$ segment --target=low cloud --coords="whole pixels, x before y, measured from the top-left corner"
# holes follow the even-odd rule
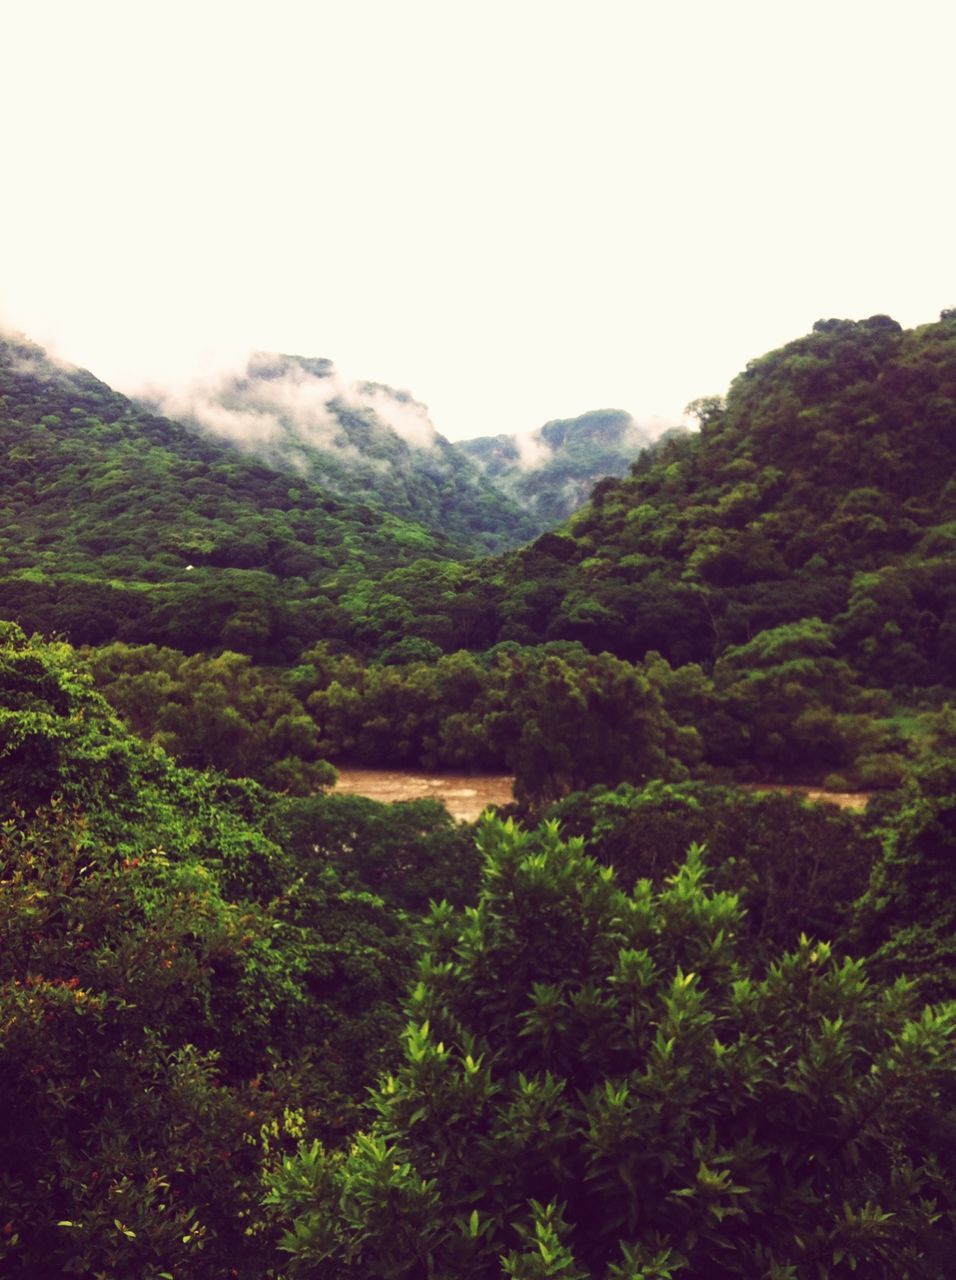
[[[640,419],[631,418],[631,423],[625,438],[628,445],[634,444],[636,448],[640,449],[657,439],[666,431],[681,425],[681,419],[674,419],[657,416],[650,416]]]
[[[406,392],[396,392],[382,385],[365,383],[359,386],[359,395],[364,406],[370,408],[380,420],[390,427],[411,447],[422,449],[430,448],[435,444],[438,434],[429,416],[426,406],[415,400]]]
[[[393,431],[412,448],[431,448],[439,438],[425,406],[403,391],[395,391],[380,384],[347,381],[330,362],[256,352],[236,367],[172,392],[151,390],[144,396],[167,416],[192,423],[251,452],[270,445],[298,452],[299,465],[305,465],[301,447],[306,446],[355,458],[363,456],[349,441],[340,414],[368,415]]]
[[[635,456],[667,430],[679,425],[677,421],[660,417],[650,417],[638,419],[620,412],[617,437],[613,442],[617,451],[624,453],[632,452]],[[555,456],[561,447],[550,442],[544,434],[545,428],[538,428],[532,431],[500,438],[514,448],[514,465],[522,472],[535,471],[547,465]],[[569,420],[569,424],[584,423],[591,415],[585,414],[579,419]]]
[[[245,410],[228,407],[206,395],[185,396],[181,394],[163,397],[158,403],[163,415],[177,420],[196,423],[214,434],[229,438],[234,442],[252,449],[279,437],[282,432],[281,423],[275,414],[256,409]]]
[[[518,455],[517,462],[520,469],[524,471],[535,470],[545,465],[553,456],[553,450],[542,437],[539,429],[533,432],[517,434],[512,438]]]

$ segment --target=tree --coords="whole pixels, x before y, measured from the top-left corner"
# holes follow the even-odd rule
[[[855,941],[873,954],[873,967],[884,976],[908,975],[928,998],[956,996],[956,920],[952,878],[953,861],[956,856],[956,760],[950,755],[930,761],[913,770],[903,789],[884,802],[878,832],[883,841],[882,857],[875,862],[867,891],[856,906]]]
[[[458,1280],[559,1276],[575,1280],[775,1278],[940,1276],[954,1240],[943,1213],[954,1208],[954,1183],[937,1161],[931,1129],[956,1086],[956,1007],[916,1010],[909,986],[873,987],[860,961],[835,962],[828,946],[805,939],[755,981],[734,950],[740,910],[733,895],[708,892],[697,849],[658,894],[645,881],[630,896],[573,841],[562,843],[554,824],[529,834],[492,819],[480,831],[486,867],[479,905],[460,916],[438,904],[427,921],[419,981],[411,996],[403,1062],[374,1095],[375,1120],[347,1154],[327,1154],[317,1142],[286,1161],[273,1180],[267,1201],[289,1224],[282,1246],[291,1256],[292,1275],[325,1278],[453,1276]]]
[[[697,419],[699,425],[702,430],[719,423],[725,409],[724,399],[720,396],[713,395],[696,398],[686,405],[684,409],[685,416],[691,416]]]
[[[755,971],[798,943],[801,932],[825,938],[843,950],[856,901],[864,891],[881,846],[863,815],[828,803],[811,803],[800,794],[750,791],[692,783],[668,784],[656,779],[640,789],[622,785],[614,790],[593,787],[587,794],[574,794],[550,809],[546,816],[557,819],[565,833],[583,836],[588,853],[604,865],[612,865],[621,883],[627,886],[647,877],[658,887],[679,868],[689,844],[706,841],[708,866],[713,888],[736,893],[746,910],[736,935]]]
[[[339,879],[333,866],[270,840],[260,826],[277,801],[252,783],[194,774],[124,730],[66,645],[49,645],[0,626],[0,1108],[6,1121],[0,1173],[0,1269],[6,1277],[126,1275],[158,1280],[173,1273],[208,1280],[230,1275],[257,1280],[269,1273],[269,1241],[257,1230],[260,1165],[309,1117],[328,1136],[341,1137],[354,1127],[357,1102],[395,1052],[401,1025],[398,1006],[410,969],[410,931],[379,898]]]
[[[516,777],[515,790],[518,800],[536,805],[599,782],[610,786],[621,781],[639,781],[682,769],[671,755],[680,756],[682,742],[691,750],[690,735],[683,734],[666,713],[659,693],[639,669],[608,654],[590,655],[576,644],[554,645],[556,651],[525,651],[500,657],[509,718],[502,725],[505,757]]]

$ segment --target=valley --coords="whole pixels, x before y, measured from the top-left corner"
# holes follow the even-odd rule
[[[540,467],[523,467],[514,437],[491,434],[456,453],[410,396],[375,383],[344,384],[325,359],[261,354],[235,376],[183,402],[136,403],[13,334],[0,339],[0,1104],[10,1123],[0,1167],[0,1269],[11,1276],[126,1275],[152,1280],[360,1280],[361,1276],[597,1280],[945,1276],[956,1233],[951,1141],[956,1085],[956,310],[934,321],[907,330],[887,316],[832,320],[749,363],[723,395],[694,402],[698,428],[646,438],[617,410],[552,421],[533,437]]]

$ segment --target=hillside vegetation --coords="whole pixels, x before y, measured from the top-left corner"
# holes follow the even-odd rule
[[[190,651],[226,646],[263,656],[293,657],[308,640],[339,627],[352,630],[333,604],[353,583],[429,554],[464,556],[442,533],[394,517],[374,503],[341,500],[299,478],[290,478],[176,423],[141,410],[84,371],[59,366],[30,343],[0,338],[0,437],[7,459],[0,485],[0,608],[28,628],[64,634],[82,644],[122,638],[171,643]]]
[[[0,344],[0,427],[9,460],[0,486],[0,1070],[7,1134],[0,1164],[0,1270],[17,1280],[59,1276],[208,1280],[948,1280],[956,1250],[956,691],[956,311],[908,333],[886,317],[831,322],[747,367],[725,397],[696,403],[700,431],[649,448],[624,478],[600,480],[583,510],[518,551],[472,561],[457,538],[338,496],[132,405],[87,374],[58,367],[22,341]],[[327,792],[338,762],[513,770],[516,805],[470,828],[429,800],[390,807]],[[866,787],[865,812],[828,808],[744,782]]]
[[[629,478],[599,483],[590,503],[558,534],[543,538],[490,573],[500,590],[498,639],[573,639],[635,661],[652,648],[674,662],[716,662],[728,649],[752,642],[760,632],[813,617],[832,627],[835,646],[861,673],[879,683],[923,686],[948,681],[954,667],[956,508],[956,315],[907,333],[889,318],[820,322],[808,336],[751,363],[722,400],[697,402],[701,432],[669,441],[638,459]]]
[[[153,402],[153,406],[209,437],[225,441],[277,470],[314,483],[344,501],[364,496],[391,514],[443,532],[451,541],[479,553],[520,545],[540,529],[526,512],[464,454],[435,430],[426,408],[406,392],[370,382],[349,383],[340,377],[329,360],[260,352],[252,356],[243,370]]]

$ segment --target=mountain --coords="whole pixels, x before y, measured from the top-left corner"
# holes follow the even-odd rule
[[[415,521],[476,552],[501,550],[518,545],[539,531],[515,497],[492,482],[472,460],[437,432],[425,407],[408,393],[374,382],[349,383],[340,376],[330,360],[261,352],[252,355],[244,368],[178,394],[154,396],[149,405],[207,436],[225,441],[275,469],[313,482],[340,498],[372,501],[398,517]]]
[[[730,648],[749,644],[767,630],[815,619],[833,629],[826,642],[851,658],[859,671],[882,685],[949,686],[956,661],[956,321],[956,310],[909,332],[888,317],[819,321],[810,334],[752,362],[734,381],[726,398],[699,402],[700,431],[672,437],[645,451],[628,477],[600,482],[591,501],[564,526],[483,569],[496,621],[492,640],[529,644],[570,640],[635,662],[654,649],[675,663],[713,663]],[[414,613],[425,618],[433,611],[418,589]]]
[[[224,645],[272,662],[290,658],[317,636],[353,635],[354,628],[337,603],[350,589],[426,557],[464,559],[469,554],[462,541],[389,513],[374,501],[343,500],[304,478],[277,471],[219,441],[137,406],[89,373],[51,360],[40,348],[19,337],[0,335],[0,441],[6,462],[0,481],[0,612],[31,630],[61,633],[81,644],[116,638],[166,643],[191,652]]]
[[[609,409],[592,411],[572,419],[554,420],[530,433],[484,437],[457,443],[457,448],[472,458],[501,491],[519,502],[534,520],[538,534],[559,524],[585,503],[595,483],[606,476],[622,477],[643,449],[668,429],[667,424],[656,422],[641,424],[625,411]]]
[[[956,654],[956,312],[945,312],[939,322],[907,331],[889,317],[819,321],[811,333],[750,363],[725,398],[699,402],[700,431],[673,435],[644,450],[626,477],[600,481],[590,502],[557,531],[493,560],[467,563],[461,542],[386,513],[373,500],[358,504],[244,456],[234,448],[136,407],[88,374],[56,366],[30,345],[6,341],[0,349],[0,433],[9,461],[0,485],[0,608],[23,625],[93,643],[109,638],[168,644],[190,652],[229,646],[271,663],[290,660],[317,638],[342,641],[370,655],[395,645],[418,654],[421,640],[441,650],[569,641],[634,662],[655,650],[674,663],[713,666],[730,650],[758,642],[765,631],[813,623],[805,643],[839,652],[862,678],[883,687],[949,687]],[[293,375],[327,407],[328,365],[292,362]],[[580,421],[542,429],[549,452],[572,447]],[[255,382],[283,385],[291,368],[284,358],[263,367]],[[366,384],[365,394],[421,420],[415,405]],[[608,426],[584,420],[593,441],[627,433],[622,414]],[[378,422],[355,411],[370,441],[379,435]],[[502,471],[514,469],[502,444]]]
[[[499,638],[572,639],[634,659],[655,648],[677,661],[711,662],[729,646],[746,644],[761,630],[815,616],[837,627],[837,641],[868,672],[884,682],[906,684],[949,683],[956,659],[956,313],[946,311],[939,322],[908,331],[886,316],[818,322],[812,333],[751,363],[733,383],[725,400],[701,403],[701,431],[666,443],[638,460],[632,476],[600,487],[592,504],[574,516],[563,535],[549,535],[508,561],[502,610],[511,620]]]

